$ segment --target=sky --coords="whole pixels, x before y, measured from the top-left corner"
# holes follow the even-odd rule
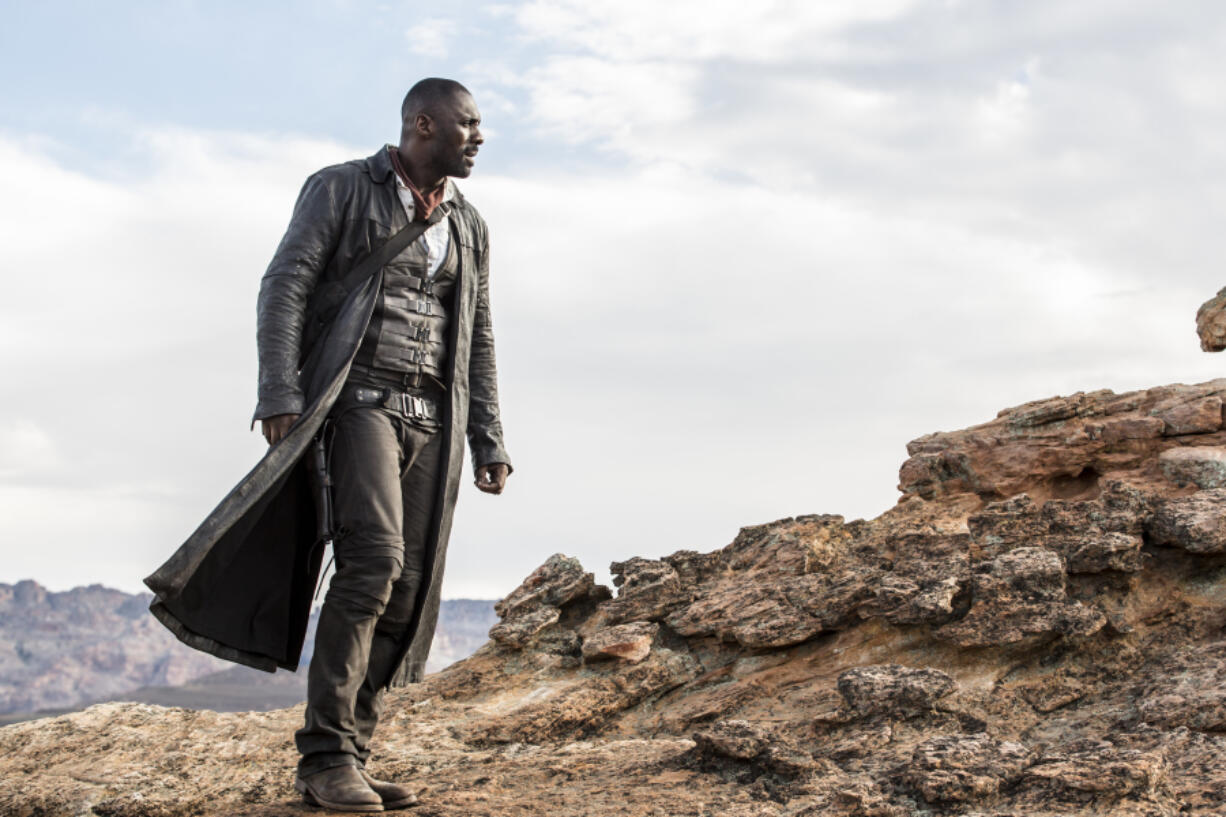
[[[0,300],[0,583],[32,578],[56,590],[96,582],[134,592],[263,453],[264,441],[249,425],[255,399],[255,297],[303,180],[317,168],[370,154],[398,136],[400,98],[421,76],[453,76],[474,91],[487,137],[472,177],[459,184],[490,225],[492,298],[506,438],[515,469],[501,497],[461,490],[443,596],[499,598],[554,552],[576,556],[604,582],[610,561],[725,546],[742,526],[812,512],[871,518],[897,501],[897,472],[911,438],[988,421],[1006,406],[1081,390],[1202,382],[1226,375],[1226,359],[1199,351],[1194,311],[1224,285],[1226,178],[1226,6],[1206,0],[858,0],[851,2],[580,0],[434,4],[371,2],[22,2],[0,1],[0,265],[6,294]]]

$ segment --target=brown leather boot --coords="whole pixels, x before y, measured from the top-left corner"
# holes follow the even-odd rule
[[[352,765],[341,765],[295,779],[295,787],[309,805],[321,806],[338,811],[357,812],[380,812],[384,809],[381,797],[372,790],[356,767]]]
[[[382,804],[385,809],[397,809],[415,805],[417,801],[416,794],[409,787],[389,781],[378,780],[367,773],[364,769],[358,770],[366,784],[377,794],[382,798]]]

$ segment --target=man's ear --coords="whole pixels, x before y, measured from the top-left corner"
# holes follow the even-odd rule
[[[431,138],[433,130],[433,122],[430,116],[425,113],[418,113],[414,120],[414,127],[415,133],[420,137]]]

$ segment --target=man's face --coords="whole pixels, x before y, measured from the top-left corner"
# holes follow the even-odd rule
[[[431,153],[435,169],[443,175],[464,178],[468,177],[471,173],[479,147],[484,141],[479,129],[480,115],[474,100],[468,93],[458,93],[440,105],[432,118],[434,125]]]

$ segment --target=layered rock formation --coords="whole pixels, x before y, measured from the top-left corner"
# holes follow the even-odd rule
[[[1040,401],[1007,410],[987,424],[915,440],[900,473],[902,500],[870,522],[814,514],[746,528],[724,549],[615,563],[615,594],[566,556],[553,556],[496,607],[501,619],[480,651],[418,685],[390,691],[373,769],[395,778],[419,781],[422,815],[677,815],[739,817],[966,815],[1213,815],[1226,813],[1226,438],[1222,423],[1226,381],[1121,394],[1102,391]],[[134,705],[103,705],[72,716],[0,729],[0,811],[6,814],[269,815],[301,813],[290,787],[294,759],[290,739],[299,711],[232,716]]]

